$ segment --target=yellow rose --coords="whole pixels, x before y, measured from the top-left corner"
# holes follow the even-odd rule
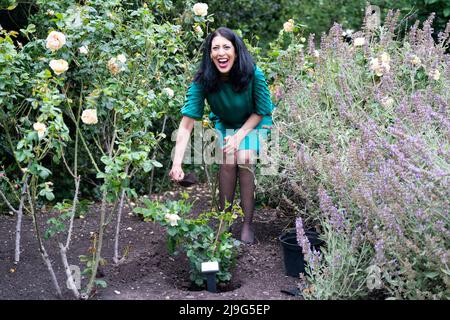
[[[52,50],[50,51],[55,51],[61,48],[66,42],[66,38],[64,34],[60,32],[55,31],[51,31],[46,40],[46,48]]]
[[[50,68],[53,70],[56,75],[62,74],[64,72],[68,70],[68,63],[64,59],[60,59],[58,60],[51,60],[49,64]]]
[[[115,58],[111,58],[108,62],[107,64],[108,68],[113,75],[114,75],[118,74],[121,70],[121,68],[117,62],[117,59]]]
[[[98,123],[97,112],[95,109],[87,109],[83,111],[81,118],[83,123],[88,124],[94,124]]]
[[[366,42],[365,38],[363,37],[357,37],[359,38],[355,38],[354,41],[354,46],[363,46]]]
[[[285,32],[293,32],[294,28],[294,21],[293,19],[289,19],[288,21],[283,24],[283,28]]]
[[[120,54],[116,57],[114,57],[109,60],[107,64],[108,68],[113,75],[115,75],[125,70],[125,67],[123,66],[127,60],[126,56],[124,54]],[[118,63],[119,61],[120,63],[120,64]]]
[[[205,3],[196,3],[195,5],[194,3],[193,10],[194,14],[198,16],[206,16],[207,14],[208,9],[208,5]]]
[[[38,132],[38,137],[41,138],[45,135],[46,129],[46,125],[42,123],[38,122],[37,122],[33,124],[33,129]]]

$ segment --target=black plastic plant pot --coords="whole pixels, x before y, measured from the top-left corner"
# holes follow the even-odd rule
[[[301,273],[305,274],[305,263],[304,258],[301,247],[298,245],[297,240],[296,229],[289,229],[279,237],[281,243],[283,248],[283,253],[286,275],[298,278]],[[308,238],[312,248],[318,251],[323,242],[323,241],[319,239],[319,234],[314,231],[310,230],[305,232],[305,233]]]

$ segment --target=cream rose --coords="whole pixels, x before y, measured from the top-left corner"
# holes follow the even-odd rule
[[[421,60],[418,56],[414,55],[413,55],[410,60],[411,64],[417,66],[421,64]]]
[[[438,69],[434,69],[430,71],[429,76],[431,78],[436,81],[440,79],[440,71]]]
[[[389,64],[390,62],[390,57],[388,53],[384,52],[380,54],[380,58],[379,58],[382,64]]]
[[[64,59],[61,59],[57,60],[51,60],[49,64],[50,67],[54,72],[57,75],[61,74],[68,70],[68,63]]]
[[[386,108],[390,108],[394,103],[394,99],[390,97],[385,97],[383,98],[382,98],[381,102],[382,106]]]
[[[98,123],[97,112],[95,109],[87,109],[83,111],[81,118],[82,122],[86,124],[94,124]]]
[[[195,5],[194,3],[193,10],[194,14],[198,16],[206,16],[207,14],[208,9],[208,5],[205,3],[196,3]]]
[[[370,62],[370,67],[369,65],[370,70],[374,71],[375,74],[380,77],[383,76],[384,72],[388,72],[390,71],[390,67],[389,63],[385,62],[384,62],[380,59],[385,59],[386,62],[387,57],[385,56],[382,58],[372,58]]]
[[[165,216],[165,220],[172,226],[177,226],[178,224],[178,220],[182,219],[176,214],[171,214],[167,213]]]
[[[82,47],[78,47],[80,48],[78,49],[81,54],[88,54],[89,50],[87,46],[80,46]]]
[[[46,129],[46,125],[42,123],[38,122],[37,122],[33,124],[33,128],[36,132],[37,131],[39,138],[41,138],[45,135]]]
[[[64,34],[60,32],[56,31],[51,31],[46,40],[46,48],[52,50],[50,51],[55,51],[61,48],[66,42],[66,38]]]
[[[354,30],[350,29],[346,29],[346,30],[342,32],[342,36],[347,37],[351,36],[352,33],[353,35]]]
[[[361,46],[365,45],[366,41],[367,40],[363,37],[357,37],[359,38],[355,38],[354,41],[354,46]]]
[[[370,70],[374,71],[374,73],[378,76],[382,76],[383,74],[380,63],[378,58],[372,58],[370,62]]]
[[[174,96],[174,91],[170,88],[165,88],[162,90],[169,98],[173,98]]]
[[[294,21],[293,19],[289,19],[288,21],[283,24],[283,28],[285,32],[293,32],[294,28]]]
[[[127,60],[126,56],[124,54],[120,54],[117,56],[117,60],[121,62],[121,63],[125,63]]]

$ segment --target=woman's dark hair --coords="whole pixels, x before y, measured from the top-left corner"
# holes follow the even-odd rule
[[[200,67],[193,80],[202,84],[206,93],[215,92],[219,90],[220,81],[220,74],[211,58],[211,50],[212,40],[217,36],[222,36],[231,42],[235,49],[236,57],[233,65],[229,73],[229,77],[232,87],[235,92],[241,92],[246,89],[253,77],[254,71],[254,61],[241,38],[238,36],[231,30],[225,27],[221,27],[208,35],[203,44],[203,56]]]

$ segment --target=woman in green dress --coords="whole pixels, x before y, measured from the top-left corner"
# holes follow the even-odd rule
[[[265,77],[260,68],[256,66],[253,60],[241,38],[228,28],[221,27],[207,36],[204,44],[202,61],[199,69],[188,89],[184,105],[181,111],[183,117],[180,124],[177,136],[172,168],[169,174],[173,181],[182,181],[184,173],[181,166],[187,144],[195,122],[202,119],[206,98],[211,110],[210,119],[214,122],[223,154],[219,172],[219,210],[229,210],[231,206],[225,209],[225,203],[233,203],[236,184],[239,176],[241,204],[244,214],[244,221],[241,233],[241,241],[248,243],[253,243],[254,237],[252,222],[255,204],[255,165],[261,146],[260,138],[265,138],[272,124],[271,114],[274,106],[271,100],[270,93]]]

